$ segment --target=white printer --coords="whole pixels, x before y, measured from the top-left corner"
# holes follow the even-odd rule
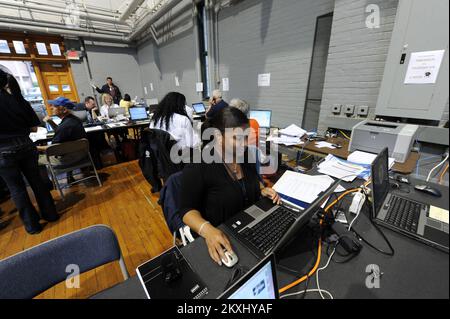
[[[349,146],[349,151],[352,152],[358,150],[377,154],[387,147],[389,151],[389,156],[395,159],[396,162],[405,163],[409,156],[412,148],[417,137],[419,126],[417,125],[406,124],[387,122],[373,121],[367,120],[355,125],[352,132],[352,137]]]

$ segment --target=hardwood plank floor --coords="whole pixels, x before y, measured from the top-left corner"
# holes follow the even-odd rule
[[[159,194],[151,194],[151,187],[143,176],[136,161],[108,167],[100,171],[103,182],[103,187],[98,187],[95,180],[91,180],[86,183],[82,183],[65,190],[66,198],[65,202],[61,201],[58,192],[51,191],[61,217],[58,222],[47,224],[42,232],[37,235],[29,235],[25,232],[17,212],[13,212],[14,206],[10,200],[0,204],[1,209],[7,212],[0,218],[7,221],[6,226],[0,230],[0,260],[51,239],[96,224],[105,224],[113,228],[116,233],[130,275],[135,275],[135,270],[138,265],[156,256],[171,247],[173,240],[166,224],[160,207],[157,203]],[[41,294],[38,298],[86,298],[118,283],[123,280],[118,263],[114,262],[81,275],[80,280],[80,289],[70,289],[66,287],[64,282]]]

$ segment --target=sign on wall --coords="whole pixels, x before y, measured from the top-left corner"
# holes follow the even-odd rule
[[[438,50],[434,51],[414,52],[413,54],[412,52],[405,79],[405,84],[435,84],[438,76],[441,65],[445,52],[445,50]]]

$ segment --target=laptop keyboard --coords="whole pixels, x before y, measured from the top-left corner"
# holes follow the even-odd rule
[[[385,220],[387,223],[392,225],[396,227],[413,233],[417,233],[418,226],[421,210],[427,207],[426,205],[406,199],[395,196],[391,196],[391,198],[388,204],[388,211]]]
[[[296,217],[293,213],[283,207],[279,207],[275,211],[265,218],[252,228],[247,228],[242,231],[242,236],[266,255],[278,242],[294,222]]]

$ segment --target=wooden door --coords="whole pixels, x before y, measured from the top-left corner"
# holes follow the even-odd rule
[[[76,88],[73,80],[71,75],[71,71],[68,66],[67,62],[45,62],[39,63],[39,68],[47,98],[50,100],[55,99],[59,97],[65,97],[69,99],[74,102],[78,102],[78,96]]]

